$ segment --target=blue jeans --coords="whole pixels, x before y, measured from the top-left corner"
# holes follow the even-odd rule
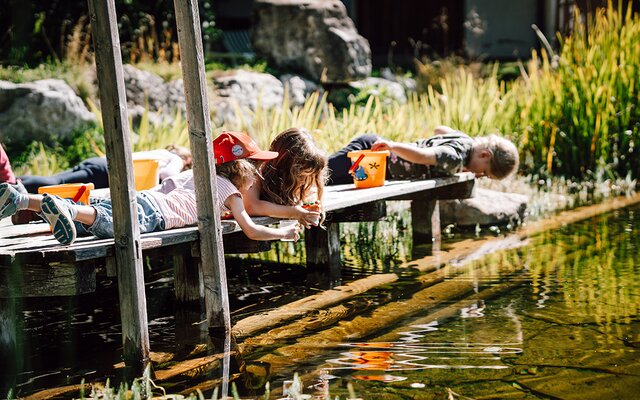
[[[111,199],[105,199],[91,205],[96,209],[96,218],[93,224],[88,227],[76,221],[75,224],[78,235],[83,235],[92,234],[99,238],[110,238],[114,237],[113,222],[113,213]],[[140,233],[145,233],[164,230],[165,224],[164,220],[156,203],[146,192],[142,191],[137,193],[136,197],[137,207],[137,214]]]

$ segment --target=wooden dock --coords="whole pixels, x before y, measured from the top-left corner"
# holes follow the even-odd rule
[[[172,257],[175,271],[176,297],[183,301],[204,299],[207,322],[210,332],[231,332],[224,253],[265,250],[268,243],[248,241],[233,222],[221,222],[216,201],[216,188],[211,177],[215,175],[211,128],[198,4],[195,0],[175,1],[175,11],[186,103],[186,114],[194,168],[195,191],[198,209],[198,226],[142,235],[139,231],[134,198],[133,169],[120,44],[114,0],[88,0],[107,158],[111,180],[120,183],[111,188],[114,222],[114,239],[81,238],[71,246],[62,246],[53,240],[45,224],[17,226],[0,225],[0,301],[0,318],[11,320],[11,299],[28,296],[56,296],[89,293],[95,290],[97,271],[106,270],[106,275],[117,277],[122,327],[123,353],[129,377],[140,376],[150,360],[143,267],[143,252]],[[328,216],[326,229],[311,229],[305,236],[308,264],[325,265],[334,270],[340,267],[339,222],[377,220],[385,215],[385,200],[413,200],[412,210],[414,233],[439,237],[440,229],[437,199],[469,197],[474,179],[472,174],[461,174],[454,177],[416,182],[391,183],[381,188],[357,190],[347,187],[332,187],[323,200]],[[270,224],[274,219],[255,220],[260,223]]]

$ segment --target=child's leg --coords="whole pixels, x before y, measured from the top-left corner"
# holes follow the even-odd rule
[[[42,196],[24,194],[19,192],[9,183],[0,183],[0,220],[13,215],[19,210],[29,208],[32,206],[39,212],[39,203]]]
[[[47,186],[71,183],[94,183],[95,189],[108,187],[108,175],[106,159],[101,157],[93,157],[82,162],[72,169],[50,176],[37,176],[27,175],[19,177],[29,193],[37,193],[38,188],[42,186]]]
[[[379,139],[379,136],[372,134],[365,134],[356,137],[348,144],[340,150],[330,156],[329,155],[328,164],[330,175],[327,185],[333,185],[353,183],[353,178],[348,172],[348,171],[352,164],[350,158],[346,155],[351,151],[371,149],[373,143]]]
[[[88,208],[94,209],[95,213],[93,216],[87,214],[82,217],[81,213],[86,210],[87,206],[76,206],[79,210],[76,220],[88,225],[87,231],[100,238],[105,238],[114,237],[113,222],[113,214],[111,201],[108,198]],[[155,202],[144,192],[139,192],[136,196],[138,224],[141,233],[154,232],[152,231],[164,230],[164,220]],[[93,218],[93,223],[87,223],[82,221],[91,221]]]

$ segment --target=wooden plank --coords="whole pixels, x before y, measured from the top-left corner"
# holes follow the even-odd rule
[[[329,212],[346,208],[352,206],[379,200],[388,200],[400,198],[417,192],[427,191],[446,186],[475,179],[473,174],[464,172],[452,176],[429,180],[405,181],[386,181],[384,186],[364,189],[354,189],[354,184],[331,186],[327,187],[323,197],[323,204],[325,211]]]
[[[106,151],[110,180],[121,184],[110,186],[114,224],[114,237],[122,327],[124,357],[127,367],[127,376],[140,376],[149,363],[149,345],[142,257],[133,172],[124,81],[114,0],[88,0],[94,47]]]
[[[9,267],[0,266],[0,298],[25,297],[68,296],[90,293],[95,291],[96,285],[96,270],[94,262],[86,262],[80,265],[74,264],[54,263],[43,269],[40,265],[21,265],[15,264]]]
[[[381,188],[361,189],[354,189],[353,185],[328,186],[323,203],[329,215],[340,215],[336,221],[353,220],[358,217],[348,218],[349,213],[357,213],[365,219],[370,211],[365,211],[369,206],[362,206],[370,202],[385,200],[444,198],[452,197],[461,198],[469,196],[474,182],[470,174],[461,174],[451,179],[441,179],[434,181],[391,181]],[[14,257],[22,262],[54,262],[91,259],[113,255],[113,239],[100,240],[90,237],[79,238],[73,246],[62,247],[50,236],[47,224],[29,224],[16,226],[10,225],[2,226],[3,237],[0,241],[0,265],[10,263]],[[197,241],[199,237],[197,227],[186,227],[168,231],[149,233],[141,236],[141,245],[143,250],[175,244]],[[236,221],[226,220],[221,222],[223,234],[241,231]],[[278,218],[262,217],[253,217],[255,223],[265,225],[277,222]],[[26,255],[31,249],[38,254],[30,258]],[[25,241],[24,237],[29,237],[30,241]],[[357,207],[363,207],[362,211]]]
[[[205,303],[209,329],[221,329],[228,333],[231,328],[227,284],[221,226],[216,198],[216,186],[212,183],[216,173],[213,152],[210,115],[204,63],[198,4],[196,0],[174,1],[186,102],[186,111],[193,162],[193,174],[195,182],[199,230],[202,234],[200,239],[201,265],[205,291]]]
[[[225,254],[243,254],[263,252],[270,250],[272,241],[259,241],[250,239],[242,232],[235,232],[230,234],[224,235],[223,239]]]
[[[378,221],[387,216],[386,201],[382,200],[350,207],[337,211],[328,214],[327,220],[333,223],[342,222],[357,222]]]

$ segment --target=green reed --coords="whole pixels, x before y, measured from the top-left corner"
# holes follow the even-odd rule
[[[637,13],[632,13],[630,4],[625,11],[620,4],[615,8],[610,2],[608,8],[597,12],[586,24],[576,24],[571,35],[561,39],[561,50],[557,56],[544,49],[540,53],[534,52],[527,66],[527,76],[515,83],[507,96],[517,105],[513,128],[519,135],[518,144],[530,170],[572,177],[582,177],[601,168],[612,177],[623,177],[631,171],[637,178],[640,167],[636,145],[640,137],[640,113],[638,109],[640,72],[640,19]]]

